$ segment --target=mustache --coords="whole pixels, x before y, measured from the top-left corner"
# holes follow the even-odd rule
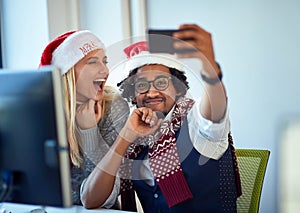
[[[166,98],[164,97],[148,97],[144,99],[143,98],[143,103],[151,102],[152,101],[157,100],[166,101]]]

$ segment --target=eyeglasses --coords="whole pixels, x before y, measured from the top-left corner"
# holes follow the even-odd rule
[[[145,93],[149,91],[151,84],[152,83],[155,89],[160,90],[158,91],[163,91],[167,89],[169,85],[169,80],[172,78],[170,77],[164,76],[160,76],[158,77],[152,81],[147,81],[143,79],[137,80],[134,84],[136,93]]]

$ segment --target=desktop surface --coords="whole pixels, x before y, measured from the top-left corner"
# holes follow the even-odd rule
[[[0,203],[0,213],[46,213],[44,212],[49,213],[127,213],[132,213],[132,212],[117,210],[99,208],[101,209],[87,209],[82,206],[74,206],[66,208],[52,207],[48,206],[44,207],[37,205],[31,205],[15,203],[3,202],[4,203]]]

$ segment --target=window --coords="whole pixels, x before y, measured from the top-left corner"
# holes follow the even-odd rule
[[[2,1],[0,1],[0,68],[3,68],[3,64],[2,49],[2,18],[1,14],[3,14],[2,11]]]
[[[299,182],[300,176],[300,172],[297,165],[300,160],[300,156],[298,152],[300,148],[300,144],[299,143],[300,139],[300,135],[299,131],[300,127],[300,119],[295,119],[295,120],[288,122],[284,128],[281,136],[280,145],[279,152],[280,150],[279,161],[279,177],[280,189],[279,187],[280,194],[279,200],[280,202],[280,212],[284,213],[288,213],[297,212],[297,208],[299,211],[300,205],[300,195],[299,197],[300,186]]]

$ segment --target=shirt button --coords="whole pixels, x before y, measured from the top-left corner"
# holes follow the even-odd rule
[[[154,198],[158,198],[158,194],[156,192],[154,195]]]

